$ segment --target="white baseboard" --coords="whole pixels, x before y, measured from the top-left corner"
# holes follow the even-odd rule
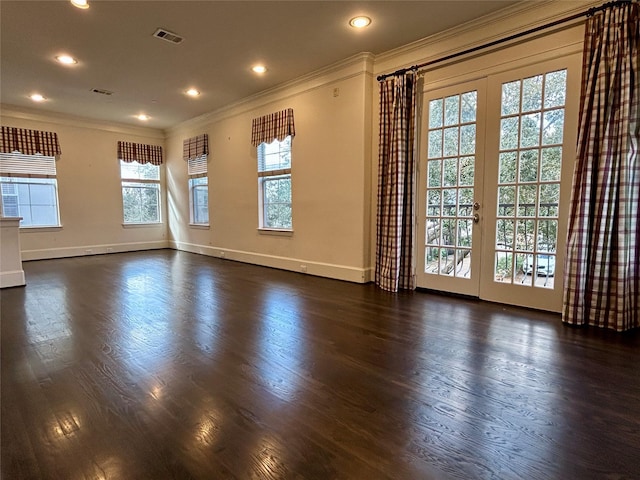
[[[374,267],[370,267],[365,269],[365,273],[366,283],[373,282],[375,278],[375,269]]]
[[[373,280],[373,268],[361,268],[275,256],[237,250],[172,241],[158,241],[156,242],[143,242],[120,244],[89,245],[76,247],[68,247],[22,251],[22,260],[26,261],[127,252],[168,248],[246,263],[341,280],[357,283],[367,283]],[[7,277],[8,282],[21,281],[11,278]],[[22,281],[24,286],[24,273],[22,273]],[[3,288],[5,283],[0,283]]]
[[[140,242],[117,244],[89,245],[84,246],[31,250],[22,250],[22,261],[50,259],[69,257],[93,255],[113,253],[169,248],[169,242],[164,241]]]
[[[170,248],[178,250],[246,263],[313,275],[357,283],[367,283],[371,281],[371,267],[366,269],[304,260],[292,258],[275,256],[216,247],[199,245],[183,242],[169,241]]]
[[[21,286],[25,285],[25,276],[23,270],[18,270],[14,271],[8,271],[0,273],[0,288],[5,288],[10,287]]]

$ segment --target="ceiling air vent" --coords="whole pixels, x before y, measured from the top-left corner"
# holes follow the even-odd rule
[[[91,92],[98,94],[110,96],[113,95],[114,92],[102,89],[97,88],[93,88],[92,90],[91,88]]]
[[[158,28],[154,33],[153,36],[174,44],[178,44],[183,41],[183,37],[169,31],[162,28]]]

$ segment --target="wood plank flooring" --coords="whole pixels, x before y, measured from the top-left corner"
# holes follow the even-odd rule
[[[482,479],[640,479],[640,332],[619,333],[563,326],[556,315],[419,292],[387,294],[371,285],[358,285],[168,250],[30,262],[24,264],[28,286],[1,290],[1,471],[3,479]]]

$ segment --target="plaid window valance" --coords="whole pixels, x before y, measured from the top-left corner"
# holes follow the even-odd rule
[[[193,160],[203,156],[204,155],[208,155],[209,151],[208,142],[208,134],[203,134],[187,139],[183,140],[183,159],[186,161]]]
[[[162,148],[161,146],[134,143],[130,142],[118,141],[118,159],[127,162],[132,162],[136,161],[141,164],[150,163],[154,165],[160,165],[163,163]]]
[[[252,144],[255,148],[262,143],[270,143],[276,140],[282,141],[288,136],[295,137],[295,131],[293,109],[290,108],[285,110],[253,119],[252,124]]]
[[[1,126],[0,149],[0,153],[11,153],[18,152],[27,155],[33,155],[40,154],[44,156],[55,157],[61,155],[61,150],[58,141],[57,133],[25,129],[13,127]]]

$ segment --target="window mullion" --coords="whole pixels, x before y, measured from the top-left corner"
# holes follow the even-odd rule
[[[289,175],[291,174],[291,170],[292,169],[288,168],[286,169],[270,170],[266,171],[258,172],[258,176],[261,177],[269,177],[285,175]]]
[[[122,178],[122,182],[131,183],[142,184],[140,183],[149,184],[160,184],[160,180],[141,179],[129,178]]]

